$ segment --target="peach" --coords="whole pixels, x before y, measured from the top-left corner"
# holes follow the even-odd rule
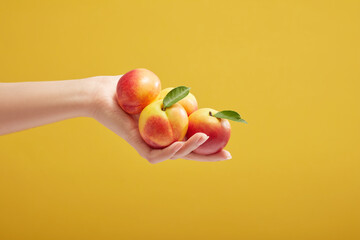
[[[207,141],[194,150],[194,152],[199,154],[206,155],[215,153],[221,151],[225,147],[228,142],[230,138],[231,129],[229,121],[225,119],[212,116],[219,112],[210,108],[202,108],[192,113],[189,117],[189,123],[187,132],[186,137],[189,138],[197,132],[201,132],[207,134],[209,137]]]
[[[182,105],[178,103],[173,104],[172,106],[165,109],[163,109],[163,99],[157,100],[145,107],[141,113],[139,119],[139,131],[141,136],[146,143],[153,148],[163,148],[171,144],[176,141],[183,140],[186,134],[188,126],[188,117],[186,112]]]
[[[139,68],[130,71],[126,73],[120,78],[118,82],[116,91],[117,101],[121,108],[126,112],[130,114],[137,114],[141,112],[145,107],[155,100],[159,96],[161,89],[161,84],[159,79],[154,73],[149,70],[143,68]]]
[[[198,109],[198,104],[196,99],[194,95],[190,93],[184,98],[182,99],[177,103],[180,103],[184,108],[189,116],[190,114]],[[157,99],[162,99],[174,88],[166,88],[162,90],[161,91]]]

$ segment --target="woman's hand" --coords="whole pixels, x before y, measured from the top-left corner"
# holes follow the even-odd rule
[[[95,96],[93,106],[90,115],[106,127],[127,141],[140,155],[151,163],[158,163],[170,159],[176,159],[181,158],[191,160],[211,162],[231,159],[231,155],[226,149],[211,155],[200,155],[192,152],[207,140],[208,136],[203,133],[197,133],[185,141],[178,141],[163,149],[153,149],[144,142],[138,130],[138,121],[139,115],[130,115],[123,111],[116,101],[116,88],[118,80],[122,76],[102,76],[85,79],[93,84],[93,96]]]

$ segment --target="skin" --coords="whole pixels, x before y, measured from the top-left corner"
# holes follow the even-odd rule
[[[117,85],[117,99],[119,104],[124,111],[130,114],[138,114],[149,104],[155,100],[158,96],[160,92],[161,88],[161,84],[159,79],[152,71],[145,69],[141,68],[139,69],[135,69],[128,72],[121,77]]]
[[[116,88],[118,80],[122,76],[99,76],[84,79],[60,81],[36,82],[0,83],[0,135],[7,134],[71,118],[82,117],[89,117],[93,118],[106,127],[125,140],[144,158],[150,163],[158,163],[170,159],[177,159],[181,158],[198,161],[212,162],[230,159],[231,155],[228,151],[223,150],[215,154],[205,156],[192,152],[207,140],[206,134],[200,133],[195,134],[185,141],[176,141],[169,146],[163,149],[153,149],[146,144],[140,135],[138,128],[138,121],[139,115],[130,115],[123,111],[117,102],[116,95]]]
[[[228,142],[230,138],[231,128],[229,121],[226,119],[222,119],[214,117],[209,115],[210,111],[213,116],[219,111],[209,108],[203,108],[196,111],[190,115],[189,120],[189,124],[187,133],[187,137],[191,137],[200,132],[207,134],[209,138],[206,142],[193,151],[196,153],[205,155],[212,154],[219,152],[225,147]]]
[[[147,144],[154,148],[163,148],[171,144],[176,141],[183,140],[186,134],[188,126],[188,117],[186,112],[184,108],[178,103],[177,103],[166,109],[162,110],[163,105],[162,100],[157,100],[144,108],[140,115],[139,122],[139,130],[142,137]]]
[[[186,111],[188,116],[193,112],[197,110],[198,108],[198,104],[196,99],[194,95],[190,93],[184,98],[177,102],[182,105]],[[162,90],[161,90],[160,94],[157,99],[162,99],[174,88],[166,88]]]

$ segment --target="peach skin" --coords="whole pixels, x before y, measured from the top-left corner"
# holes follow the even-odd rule
[[[129,71],[125,74],[119,79],[116,90],[117,96],[117,101],[121,108],[126,112],[130,114],[136,114],[140,113],[143,109],[157,98],[160,92],[161,88],[161,84],[159,78],[154,73],[149,70],[140,68]]]
[[[219,112],[210,108],[202,108],[192,113],[189,117],[189,123],[188,130],[186,135],[188,139],[196,133],[200,132],[204,133],[209,136],[208,140],[196,149],[195,148],[194,152],[199,154],[206,155],[216,153],[220,151],[225,147],[228,142],[230,138],[231,129],[229,121],[225,119],[212,116]]]
[[[165,109],[163,109],[163,100],[161,99],[150,104],[144,108],[140,115],[139,120],[139,131],[143,139],[147,144],[153,148],[163,148],[177,141],[183,140],[186,134],[188,126],[188,117],[186,112],[182,105],[178,103],[173,104],[172,106]]]

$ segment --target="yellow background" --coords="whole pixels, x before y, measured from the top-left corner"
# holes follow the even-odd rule
[[[238,111],[250,124],[232,123],[232,137],[226,148],[233,154],[233,160],[214,163],[204,163],[182,160],[168,161],[155,165],[148,164],[123,140],[92,119],[81,118],[68,120],[0,137],[0,240],[27,239],[231,239],[360,239],[360,162],[360,111],[360,1],[106,1],[72,1],[1,1],[0,6],[0,47],[1,81],[7,82],[73,79],[99,75],[119,75],[139,66],[151,69],[160,77],[163,87],[187,85],[197,98],[200,107],[211,107],[218,110],[232,109]]]

